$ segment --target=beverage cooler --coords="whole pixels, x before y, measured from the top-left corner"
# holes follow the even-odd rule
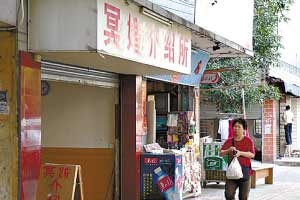
[[[146,200],[182,200],[183,177],[182,170],[182,156],[174,154],[157,154],[145,153],[141,155],[141,172],[140,183],[141,198],[139,199]]]

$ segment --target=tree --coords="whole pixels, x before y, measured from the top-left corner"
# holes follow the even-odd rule
[[[279,51],[282,46],[280,42],[280,37],[277,33],[278,23],[282,21],[288,22],[286,14],[293,2],[293,0],[255,0],[253,40],[253,44],[254,56],[250,58],[231,58],[211,59],[206,69],[215,69],[230,68],[229,71],[222,72],[220,83],[213,85],[202,85],[201,89],[209,89],[204,91],[203,95],[206,96],[209,101],[216,103],[218,109],[227,112],[239,112],[242,108],[242,104],[241,89],[244,88],[245,92],[245,96],[246,106],[256,103],[262,103],[264,99],[268,98],[273,99],[280,99],[280,92],[278,88],[267,84],[264,80],[270,66],[278,66],[279,64],[280,52]]]

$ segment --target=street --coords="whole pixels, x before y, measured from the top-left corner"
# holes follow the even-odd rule
[[[300,172],[299,167],[295,167],[279,166],[276,165],[274,168],[274,181],[273,185],[268,185],[264,184],[264,179],[257,180],[257,184],[255,189],[251,189],[250,194],[249,200],[300,200]],[[220,183],[218,186],[216,183],[209,183],[206,188],[202,188],[202,195],[196,198],[191,198],[194,200],[221,200],[225,199],[224,196],[224,183]],[[238,199],[238,191],[237,189],[236,199]]]

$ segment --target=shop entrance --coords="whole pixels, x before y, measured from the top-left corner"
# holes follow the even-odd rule
[[[42,66],[42,144],[41,163],[74,164],[81,165],[83,180],[83,188],[85,199],[101,200],[108,199],[113,199],[115,174],[115,153],[116,112],[116,107],[118,103],[118,91],[117,84],[113,85],[111,81],[101,83],[105,77],[97,76],[95,71],[91,75],[87,70],[86,73],[78,74],[79,68],[68,68],[74,72],[72,73],[66,70],[60,73],[50,73],[53,68]]]

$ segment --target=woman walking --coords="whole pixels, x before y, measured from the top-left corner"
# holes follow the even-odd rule
[[[227,179],[225,186],[225,196],[226,200],[235,200],[235,194],[238,187],[239,189],[239,200],[247,200],[249,195],[250,190],[250,186],[251,166],[251,158],[254,158],[255,154],[255,151],[252,139],[249,137],[245,136],[245,132],[247,129],[247,124],[245,119],[240,118],[234,120],[232,124],[234,132],[234,137],[226,140],[221,149],[220,154],[222,156],[229,155],[229,160],[233,160],[233,157],[237,157],[240,164],[242,168],[243,174],[243,178],[235,180]]]

